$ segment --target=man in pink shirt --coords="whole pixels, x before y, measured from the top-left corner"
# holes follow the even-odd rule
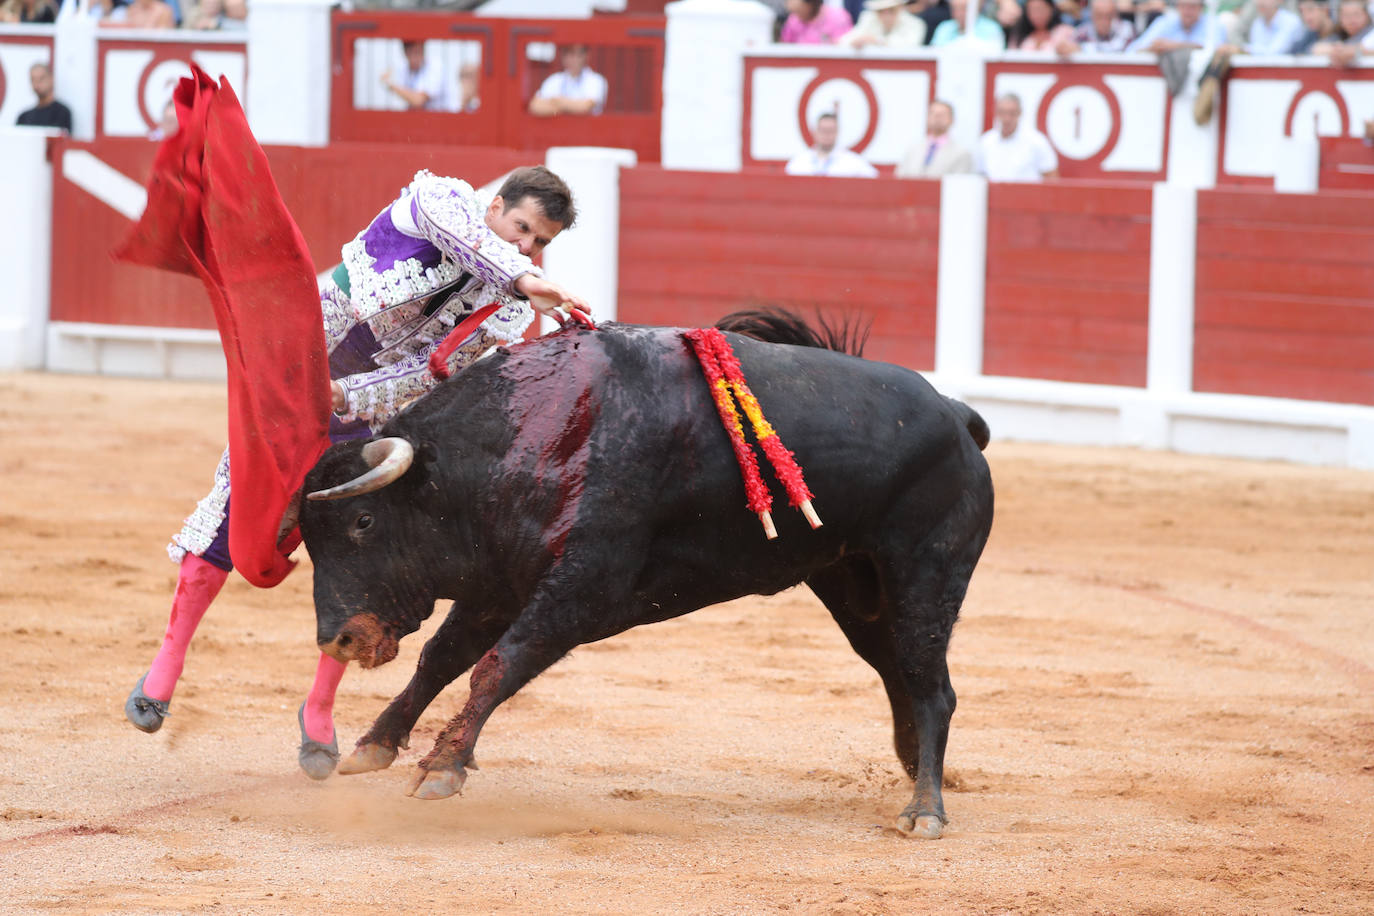
[[[786,8],[790,14],[782,27],[779,40],[784,43],[811,44],[834,44],[854,26],[849,15],[844,9],[826,4],[821,0],[786,0]]]

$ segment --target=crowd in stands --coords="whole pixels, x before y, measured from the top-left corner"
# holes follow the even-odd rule
[[[1213,16],[1199,0],[1097,0],[981,0],[969,35],[967,0],[784,0],[778,10],[778,40],[785,43],[892,48],[942,47],[957,41],[981,43],[989,53],[1005,50],[1046,51],[1065,57],[1081,52],[1110,53],[1155,53],[1172,95],[1182,89],[1193,50],[1210,47],[1214,52],[1199,82],[1193,108],[1198,124],[1207,124],[1233,56],[1323,55],[1335,66],[1350,66],[1362,57],[1374,58],[1374,0],[1221,0]],[[993,180],[1038,181],[1058,176],[1057,156],[1047,138],[1027,125],[1020,125],[1021,101],[1010,93],[995,100],[994,127],[983,134],[975,150],[961,150],[948,135],[955,111],[942,100],[931,103],[926,136],[908,150],[896,170],[897,177],[931,177],[960,172],[977,172]],[[788,174],[869,177],[878,172],[856,153],[834,146],[839,126],[833,115],[823,115],[813,127],[813,145],[786,164]],[[1374,120],[1366,129],[1374,136]]]
[[[124,0],[89,0],[84,13],[99,22],[101,26],[158,30],[181,28],[199,30],[241,30],[246,28],[247,0]],[[80,10],[79,0],[0,0],[0,23],[54,23],[63,2],[70,4],[75,12]]]
[[[1236,54],[1271,55],[1317,54],[1325,56],[1335,65],[1348,66],[1363,55],[1374,55],[1373,0],[1220,0],[1215,17],[1205,11],[1201,0],[1119,0],[982,0],[970,39],[987,45],[990,50],[1041,50],[1067,56],[1081,51],[1166,53],[1207,46],[1219,49],[1224,60]],[[897,48],[940,47],[967,36],[967,0],[773,0],[778,14],[777,40],[785,43]]]

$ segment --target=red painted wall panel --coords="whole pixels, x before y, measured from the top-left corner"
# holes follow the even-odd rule
[[[158,144],[141,140],[106,139],[93,143],[57,142],[54,147],[55,164],[51,314],[52,320],[169,327],[214,328],[213,314],[198,280],[143,267],[120,264],[105,256],[131,225],[130,221],[97,198],[62,177],[61,158],[67,149],[83,149],[135,181],[145,182]],[[510,150],[379,144],[335,144],[327,148],[268,147],[266,153],[283,199],[302,231],[319,272],[339,262],[341,248],[424,167],[438,174],[459,176],[478,186],[531,161],[528,154]]]
[[[1199,192],[1194,359],[1194,388],[1199,391],[1374,404],[1374,193],[1324,191],[1319,195],[1285,195],[1266,190],[1230,189]]]
[[[688,326],[708,325],[731,310],[771,304],[838,319],[848,316],[873,321],[867,356],[919,369],[933,368],[938,247],[939,182],[802,178],[755,171],[734,174],[682,172],[642,166],[622,172],[619,315],[626,322]]]
[[[989,189],[984,374],[1141,387],[1146,383],[1151,197],[1150,185],[1102,184],[1065,181],[1045,184],[992,184]]]

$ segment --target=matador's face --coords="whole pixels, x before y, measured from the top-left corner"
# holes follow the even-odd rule
[[[538,255],[563,228],[562,224],[548,218],[539,204],[527,197],[508,204],[499,194],[492,201],[485,214],[485,221],[490,229],[502,239],[515,245],[523,255],[533,258]]]

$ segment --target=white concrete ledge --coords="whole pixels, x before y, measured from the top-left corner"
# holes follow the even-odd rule
[[[1145,389],[999,377],[951,378],[930,374],[929,378],[940,391],[968,402],[988,420],[994,439],[1050,442],[1081,445],[1122,446],[1319,465],[1374,469],[1374,407],[1237,395],[1190,393],[1161,396]]]
[[[47,329],[47,366],[48,371],[191,380],[223,380],[227,375],[220,340],[216,330],[146,327],[64,322],[51,322]]]

